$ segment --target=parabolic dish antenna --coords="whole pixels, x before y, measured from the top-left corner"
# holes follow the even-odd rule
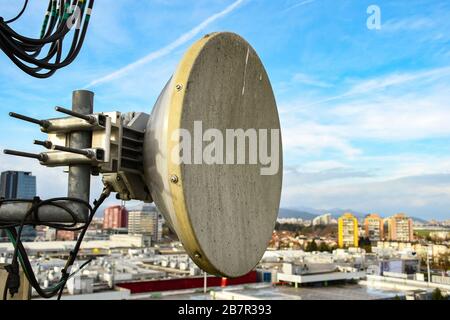
[[[28,215],[29,203],[6,203],[0,206],[0,223],[6,224],[26,222],[38,225],[43,222],[54,223],[89,223],[87,208],[73,198],[89,202],[90,174],[102,174],[106,195],[114,191],[118,199],[149,202],[153,200],[181,241],[187,252],[197,265],[211,274],[233,277],[245,275],[255,267],[265,252],[273,231],[279,208],[283,172],[280,124],[274,94],[266,71],[254,49],[240,36],[230,33],[215,33],[206,36],[193,45],[186,53],[158,99],[151,115],[141,112],[120,113],[116,112],[93,113],[94,93],[83,90],[73,92],[72,111],[58,106],[57,111],[70,117],[40,120],[13,113],[12,117],[39,125],[42,131],[48,134],[48,141],[34,141],[49,151],[35,154],[5,149],[6,154],[36,159],[43,165],[49,167],[69,166],[69,199],[65,205],[71,210],[65,210],[60,205],[42,204],[34,215]]]
[[[253,48],[240,36],[230,33],[215,33],[206,36],[193,45],[185,54],[175,73],[159,97],[147,126],[144,147],[144,171],[146,183],[156,204],[178,236],[187,252],[196,264],[209,273],[229,277],[236,277],[244,275],[251,271],[261,259],[271,238],[279,208],[282,183],[282,159],[281,134],[275,136],[276,142],[271,144],[271,133],[280,132],[280,124],[275,99],[269,78],[261,61]],[[237,138],[231,148],[227,131],[241,129],[248,134],[245,139],[245,163],[238,162],[239,145]],[[275,169],[268,173],[263,170],[269,166],[260,153],[274,156]],[[216,149],[213,153],[215,161],[201,159],[204,150],[207,155],[212,142]],[[192,150],[181,149],[189,139],[192,144]],[[182,137],[176,132],[190,132],[191,138]],[[261,137],[267,133],[267,141],[263,147]],[[214,129],[211,136],[201,136],[210,129]],[[178,162],[174,156],[174,151],[178,150]],[[218,132],[222,133],[223,139],[218,138]]]

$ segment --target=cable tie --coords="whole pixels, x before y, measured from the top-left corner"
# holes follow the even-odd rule
[[[41,197],[34,197],[32,201],[32,206],[33,210],[31,214],[32,220],[38,222],[38,213],[39,207],[42,202],[43,201],[39,198]]]

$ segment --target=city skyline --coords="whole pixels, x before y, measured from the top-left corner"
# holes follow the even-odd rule
[[[382,213],[372,210],[368,210],[364,212],[357,211],[349,208],[347,209],[338,208],[322,209],[303,207],[296,207],[292,208],[286,207],[280,207],[278,218],[297,218],[296,213],[306,214],[314,216],[316,218],[329,213],[330,212],[334,212],[333,217],[337,217],[348,212],[356,215],[357,219],[363,219],[367,216],[375,213],[380,215],[383,219],[400,213],[404,214],[406,212],[401,210],[392,214]],[[111,199],[101,206],[99,211],[96,215],[96,217],[103,217],[105,213],[104,211],[110,207],[120,206],[123,202],[121,201]],[[432,217],[428,219],[418,216],[410,216],[414,220],[418,220],[430,222],[434,220],[443,221],[449,220],[449,217],[445,216],[441,219],[437,219]],[[128,209],[138,206],[142,206],[139,201],[133,200],[131,201],[126,201],[124,207]],[[293,215],[287,216],[282,214],[284,210],[288,210]],[[33,175],[33,172],[27,172],[19,171],[19,172]],[[99,182],[94,180],[92,184],[97,187],[96,184]],[[14,170],[7,170],[2,173],[7,173]],[[52,169],[56,175],[61,175],[58,173]],[[96,192],[91,192],[94,197]],[[36,180],[37,184],[39,181],[37,178]],[[152,206],[156,206],[153,202]],[[36,179],[36,176],[32,177]]]
[[[229,30],[242,34],[259,52],[273,83],[281,115],[285,154],[285,171],[282,208],[349,208],[361,212],[379,212],[388,216],[401,212],[427,220],[434,219],[444,220],[449,218],[450,199],[449,98],[448,86],[450,82],[449,22],[450,9],[448,3],[412,1],[405,3],[377,1],[382,13],[381,30],[369,30],[366,25],[368,1],[341,1],[324,5],[325,1],[276,1],[239,0],[235,1],[198,1],[193,4],[175,1],[169,3],[124,1],[113,5],[97,1],[94,11],[103,13],[95,16],[85,44],[76,62],[50,80],[40,81],[29,78],[14,68],[6,57],[0,58],[0,95],[2,102],[0,125],[10,128],[10,134],[0,137],[0,149],[13,147],[29,151],[41,150],[32,146],[32,139],[41,137],[36,127],[7,119],[7,112],[15,111],[39,118],[52,117],[54,105],[70,106],[71,91],[86,86],[96,92],[96,110],[144,111],[149,112],[159,93],[187,47],[205,33],[217,30]],[[60,170],[41,168],[36,161],[10,158],[0,154],[0,171],[12,170],[31,171],[38,177],[38,195],[44,198],[65,195],[66,177]],[[26,34],[29,29],[40,25],[46,4],[34,2],[17,25],[18,30]],[[13,16],[17,9],[15,3],[4,3],[2,8],[7,16]],[[93,182],[92,199],[102,190],[98,179]],[[132,11],[135,23],[122,16],[123,10]],[[149,11],[156,19],[146,19]]]

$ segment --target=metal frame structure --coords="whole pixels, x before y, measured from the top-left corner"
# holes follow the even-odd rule
[[[73,91],[71,110],[56,106],[55,111],[68,115],[66,117],[43,120],[39,120],[15,113],[10,113],[11,117],[38,125],[42,131],[48,135],[47,141],[34,140],[34,143],[48,149],[44,152],[36,154],[12,150],[4,150],[5,154],[39,160],[41,165],[49,167],[68,167],[68,197],[89,203],[91,176],[102,174],[105,186],[109,186],[112,192],[117,192],[117,198],[123,200],[134,199],[152,203],[152,198],[143,178],[142,155],[145,129],[149,119],[149,115],[144,113],[130,113],[122,114],[118,112],[94,113],[94,93],[86,90]],[[74,223],[74,217],[68,214],[67,210],[53,205],[44,205],[39,208],[37,213],[27,218],[27,224],[52,223]],[[26,202],[5,202],[0,205],[0,224],[20,223],[33,204]],[[88,219],[88,208],[80,202],[65,201],[62,206],[70,209],[76,216],[76,223],[86,223]]]

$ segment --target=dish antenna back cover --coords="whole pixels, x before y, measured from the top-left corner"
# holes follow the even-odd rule
[[[246,164],[221,164],[191,163],[180,163],[173,160],[173,152],[181,142],[176,133],[180,128],[192,133],[192,144],[195,144],[195,123],[201,123],[203,132],[209,129],[217,129],[226,137],[226,129],[256,129],[258,133],[267,130],[269,143],[271,130],[281,130],[275,99],[269,78],[261,61],[253,48],[240,36],[230,33],[215,33],[206,36],[193,45],[186,53],[157,101],[147,127],[144,148],[144,169],[145,179],[155,203],[178,236],[187,252],[196,264],[208,273],[228,277],[239,277],[251,271],[261,259],[271,238],[278,213],[282,183],[282,163],[281,134],[279,139],[278,170],[274,175],[261,175],[261,169],[265,167],[260,161],[256,164],[249,164],[249,140],[246,144]],[[224,160],[228,156],[224,150]],[[209,144],[203,141],[202,147]]]

